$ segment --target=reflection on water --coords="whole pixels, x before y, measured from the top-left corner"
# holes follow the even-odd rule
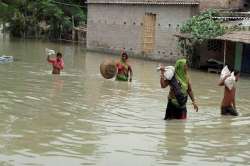
[[[189,102],[188,107],[188,121],[164,121],[163,117],[165,113],[168,89],[160,89],[159,76],[155,69],[158,63],[134,59],[129,59],[134,71],[134,79],[132,83],[117,82],[113,80],[106,80],[101,77],[99,70],[99,64],[106,58],[118,58],[107,55],[87,52],[77,45],[48,43],[48,42],[16,40],[11,41],[7,39],[0,41],[0,54],[12,55],[18,60],[13,63],[1,64],[0,68],[0,165],[59,165],[110,165],[192,165],[196,164],[203,165],[249,165],[250,158],[249,141],[250,143],[249,130],[250,121],[249,114],[250,105],[249,78],[241,78],[237,90],[237,104],[242,116],[236,117],[221,117],[219,111],[220,104],[224,89],[216,86],[218,75],[194,70],[190,72],[192,80],[194,92],[200,107],[200,112],[196,113]],[[64,53],[65,69],[60,76],[51,75],[51,66],[47,63],[44,48],[50,48]]]

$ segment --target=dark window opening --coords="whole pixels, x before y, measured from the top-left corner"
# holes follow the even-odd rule
[[[223,45],[222,41],[218,40],[209,40],[207,44],[207,47],[208,51],[221,51]]]

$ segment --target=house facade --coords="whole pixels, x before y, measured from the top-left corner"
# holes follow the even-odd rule
[[[182,24],[191,17],[199,12],[199,2],[196,0],[88,0],[88,12],[87,35],[87,49],[90,50],[112,53],[120,53],[121,48],[125,48],[126,52],[133,56],[142,57],[147,59],[173,61],[176,60],[181,54],[177,48],[178,39],[173,35],[179,31]]]

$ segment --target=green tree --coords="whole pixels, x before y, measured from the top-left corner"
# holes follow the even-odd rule
[[[186,22],[181,28],[181,32],[184,33],[190,33],[192,37],[192,40],[201,42],[205,40],[211,39],[218,36],[223,35],[225,32],[225,27],[222,26],[221,21],[214,19],[215,17],[219,16],[219,13],[217,11],[213,10],[208,10],[198,15],[193,17]]]
[[[195,48],[194,46],[210,39],[214,39],[215,37],[223,35],[226,31],[226,28],[222,25],[220,20],[216,20],[215,18],[219,16],[218,12],[214,10],[208,10],[196,16],[194,16],[190,19],[184,24],[182,25],[181,30],[180,28],[181,33],[186,33],[192,36],[187,40],[180,39],[178,44],[181,50],[185,55],[188,59],[190,64],[194,67],[196,66],[199,60],[199,56],[195,54]]]
[[[41,21],[47,24],[48,30],[43,33],[51,39],[58,39],[61,33],[64,33],[72,31],[73,25],[72,27],[73,21],[77,27],[81,22],[86,22],[86,9],[81,7],[83,1],[77,0],[40,0],[14,0],[8,1],[4,1],[6,2],[0,1],[0,9],[5,8],[11,7],[13,9],[11,13],[6,12],[2,12],[3,17],[0,18],[6,18],[5,21],[9,23],[9,30],[12,35],[17,37],[36,36],[41,33],[43,29],[40,25]]]

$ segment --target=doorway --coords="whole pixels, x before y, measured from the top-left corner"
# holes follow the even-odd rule
[[[143,38],[143,51],[145,54],[149,54],[150,53],[154,50],[155,40],[155,32],[156,18],[156,14],[148,13],[146,13],[144,17],[144,21]]]

